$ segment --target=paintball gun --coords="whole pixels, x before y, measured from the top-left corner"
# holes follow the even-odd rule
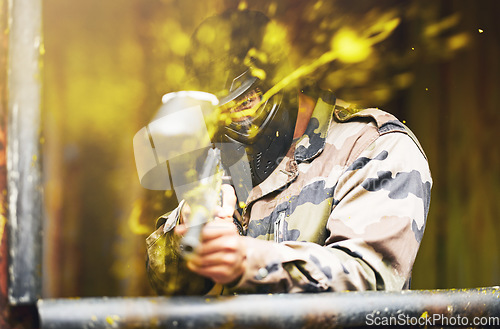
[[[251,187],[250,169],[244,148],[239,147],[233,143],[222,143],[214,136],[217,132],[213,118],[218,109],[219,101],[216,96],[208,93],[193,91],[182,91],[163,95],[163,104],[151,122],[134,136],[134,151],[140,182],[143,187],[154,190],[174,190],[179,201],[185,199],[187,206],[182,215],[189,229],[180,243],[180,251],[183,256],[189,256],[200,243],[200,236],[203,226],[213,217],[215,207],[221,203],[221,184],[230,183],[232,177],[238,199],[245,200]]]
[[[221,204],[221,186],[223,182],[223,174],[221,158],[219,149],[214,147],[209,149],[199,177],[198,186],[186,193],[184,197],[189,208],[186,221],[189,225],[188,231],[183,237],[180,244],[180,251],[183,256],[187,257],[194,252],[200,243],[200,238],[203,227],[213,216],[215,207]]]

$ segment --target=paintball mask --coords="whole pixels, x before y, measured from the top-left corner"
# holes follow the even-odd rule
[[[189,173],[199,172],[208,149],[215,146],[220,150],[223,166],[230,173],[239,200],[244,201],[252,187],[264,181],[278,165],[291,146],[298,111],[296,87],[291,85],[270,94],[271,88],[290,73],[283,42],[285,37],[284,30],[272,22],[262,13],[253,11],[228,11],[220,15],[209,18],[202,23],[194,33],[185,60],[187,74],[191,78],[187,83],[187,89],[200,91],[183,91],[164,95],[162,106],[150,124],[139,131],[134,138],[135,159],[141,183],[145,188],[165,190],[175,189],[178,196],[191,188],[197,178]]]
[[[267,178],[287,152],[291,145],[298,111],[296,86],[290,85],[271,94],[269,90],[291,72],[287,58],[286,31],[260,12],[244,10],[246,11],[228,11],[220,15],[209,18],[199,25],[193,36],[185,60],[188,75],[192,77],[189,84],[193,89],[205,91],[215,95],[219,100],[219,106],[223,108],[222,114],[227,117],[217,136],[220,142],[234,144],[238,154],[245,152],[248,157],[253,185],[258,185]],[[234,162],[233,155],[221,149],[222,160]]]

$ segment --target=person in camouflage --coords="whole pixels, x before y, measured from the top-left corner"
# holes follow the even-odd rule
[[[319,98],[304,135],[294,142],[287,155],[266,180],[252,190],[242,218],[247,237],[237,237],[246,241],[245,270],[238,279],[226,288],[226,292],[305,292],[360,290],[396,290],[408,287],[412,268],[423,234],[430,201],[431,177],[424,152],[410,131],[392,115],[377,109],[354,110],[335,105],[333,95],[325,92]],[[172,245],[169,250],[165,243],[174,239],[172,229],[179,220],[180,208],[160,219],[158,229],[148,239],[148,270],[153,284],[160,291],[168,290],[169,273],[165,258],[173,257],[170,264],[178,276],[182,276],[189,272],[184,264],[184,274],[177,273],[181,258],[170,255],[176,248]],[[187,275],[184,287],[195,286],[193,276]],[[203,284],[199,294],[211,284]]]
[[[355,109],[337,100],[331,92],[319,91],[308,95],[301,93],[299,97],[299,113],[293,141],[287,153],[280,158],[276,157],[277,167],[261,182],[251,190],[242,214],[243,236],[238,234],[231,217],[235,198],[231,188],[225,187],[226,207],[219,210],[214,221],[205,226],[201,246],[193,258],[186,261],[177,252],[179,237],[186,231],[182,221],[183,201],[174,211],[161,217],[157,223],[157,230],[147,238],[148,272],[153,287],[161,294],[206,294],[307,292],[375,290],[401,290],[409,287],[412,267],[423,235],[429,206],[432,181],[426,157],[416,138],[407,127],[390,114],[378,109]]]

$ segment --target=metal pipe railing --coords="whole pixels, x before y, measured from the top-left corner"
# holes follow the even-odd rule
[[[170,297],[56,299],[40,300],[38,306],[42,329],[110,328],[306,328],[321,328],[354,327],[377,325],[421,325],[429,327],[451,326],[474,327],[500,326],[500,287],[456,290],[437,290],[390,292],[352,292],[305,294],[248,295],[209,298],[199,297]]]
[[[23,304],[34,304],[40,296],[41,290],[40,268],[41,268],[42,190],[40,143],[41,122],[40,118],[41,96],[41,71],[40,60],[43,44],[41,27],[42,9],[41,0],[18,0],[9,2],[9,43],[8,66],[8,97],[7,158],[8,223],[9,239],[9,302],[14,305]]]

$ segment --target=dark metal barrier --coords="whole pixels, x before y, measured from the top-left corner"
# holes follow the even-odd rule
[[[389,292],[357,292],[301,294],[249,295],[212,298],[195,297],[113,298],[91,298],[39,300],[38,305],[42,329],[105,328],[284,328],[322,328],[353,327],[377,325],[420,326],[500,327],[500,287],[478,289]]]

